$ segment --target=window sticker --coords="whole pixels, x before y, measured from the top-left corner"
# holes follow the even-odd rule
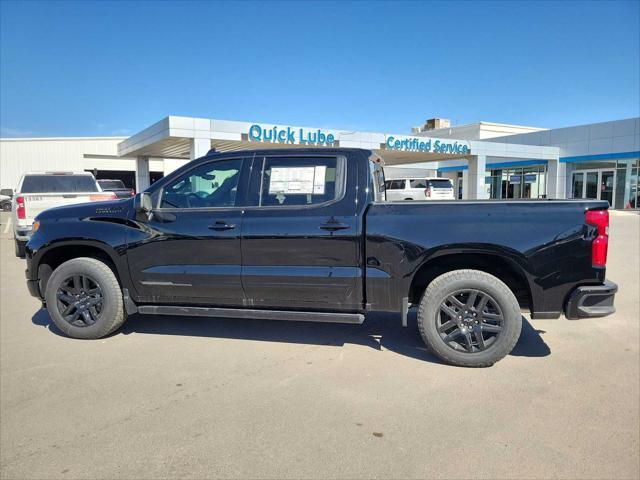
[[[272,167],[269,182],[269,194],[273,195],[284,194],[290,195],[293,194],[324,194],[325,188],[325,182],[326,166],[314,166],[309,167]]]
[[[313,194],[318,194],[322,195],[325,191],[326,166],[315,166],[313,189]]]

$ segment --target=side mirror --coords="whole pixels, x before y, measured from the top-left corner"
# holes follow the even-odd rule
[[[13,189],[1,189],[0,191],[0,195],[9,196],[9,197],[13,197],[14,193]]]
[[[152,205],[151,195],[147,192],[141,192],[136,195],[134,199],[134,207],[137,213],[141,213],[150,214],[153,208]]]

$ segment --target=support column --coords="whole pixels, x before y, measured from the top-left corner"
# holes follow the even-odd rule
[[[485,187],[486,157],[485,155],[477,155],[475,156],[471,156],[468,160],[468,194],[466,198],[471,199],[483,199],[488,198]],[[463,188],[463,198],[464,196],[464,186]]]
[[[462,169],[462,200],[466,200],[470,199],[469,194],[469,171],[468,169],[464,169],[463,171]],[[456,192],[456,197],[457,195],[457,190]]]
[[[136,173],[135,177],[136,183],[136,192],[141,192],[145,190],[149,187],[150,183],[149,157],[143,156],[138,156],[136,159]]]
[[[211,148],[211,139],[207,138],[192,138],[190,145],[190,160],[196,159],[206,155]]]
[[[561,199],[566,198],[566,164],[559,162],[559,159],[555,159],[551,160],[548,160],[547,169],[547,173],[546,192],[547,198],[554,199]]]

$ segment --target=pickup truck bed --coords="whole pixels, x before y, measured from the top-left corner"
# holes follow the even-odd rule
[[[597,201],[455,201],[385,202],[382,160],[371,152],[354,149],[284,149],[212,154],[185,165],[133,199],[48,209],[37,218],[41,226],[27,246],[27,276],[30,292],[44,300],[56,325],[72,337],[97,338],[117,329],[129,313],[142,313],[361,323],[370,311],[394,312],[405,325],[408,307],[417,307],[420,331],[429,348],[447,362],[466,366],[488,366],[503,357],[514,347],[521,329],[521,309],[529,309],[535,318],[603,316],[612,313],[616,286],[604,279],[608,228],[608,203]]]

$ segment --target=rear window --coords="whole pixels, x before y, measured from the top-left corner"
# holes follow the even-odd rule
[[[97,192],[98,188],[94,177],[90,175],[26,175],[21,188],[21,193],[50,193],[89,192]]]
[[[444,179],[440,180],[429,180],[428,183],[430,187],[434,188],[449,189],[453,188],[452,185],[451,181],[448,179]]]
[[[123,182],[119,180],[98,180],[98,182],[102,189],[124,189],[126,188]]]

